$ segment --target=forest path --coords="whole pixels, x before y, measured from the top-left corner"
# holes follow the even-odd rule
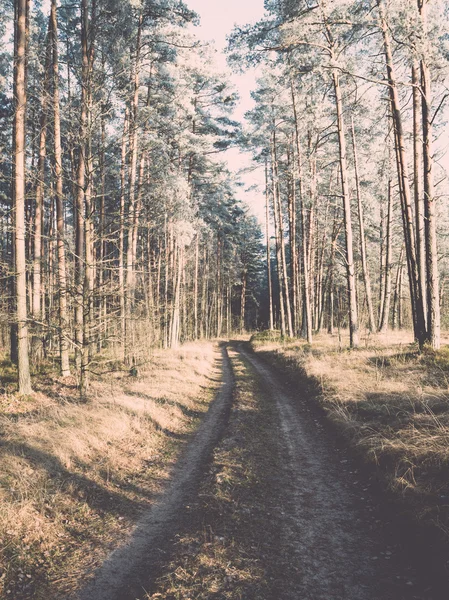
[[[95,579],[78,598],[82,600],[189,599],[306,600],[430,600],[434,597],[423,589],[404,560],[400,543],[389,523],[379,512],[376,500],[363,477],[322,426],[301,390],[287,390],[272,368],[251,352],[247,344],[234,341],[223,353],[223,386],[175,473],[173,482],[160,502],[142,522],[129,543],[111,556]]]

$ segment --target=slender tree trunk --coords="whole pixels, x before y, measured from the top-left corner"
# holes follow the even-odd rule
[[[362,268],[368,312],[369,329],[371,333],[375,333],[375,327],[370,278],[367,261],[364,218],[360,186],[357,149],[353,117],[351,117],[351,128],[355,176],[356,190],[358,209],[360,246],[361,256]]]
[[[295,335],[298,329],[297,319],[298,309],[297,282],[296,278],[297,266],[296,229],[296,184],[292,166],[291,153],[293,150],[293,144],[290,151],[290,146],[287,147],[288,171],[288,206],[289,228],[290,265],[290,284],[292,291],[292,330]]]
[[[422,100],[423,150],[424,184],[424,208],[426,264],[427,276],[427,339],[435,350],[440,348],[440,310],[438,261],[436,223],[436,200],[434,194],[433,171],[432,128],[431,105],[432,96],[431,91],[431,76],[425,54],[420,60]],[[418,0],[418,5],[421,18],[423,31],[427,40],[427,6],[428,0]]]
[[[394,128],[398,168],[398,177],[401,192],[405,244],[405,249],[407,260],[415,337],[422,346],[426,336],[423,305],[421,294],[415,248],[415,236],[413,226],[413,218],[411,206],[411,196],[408,172],[408,164],[406,156],[403,129],[399,98],[394,69],[388,25],[386,20],[384,8],[384,0],[377,0],[379,10],[380,26],[383,36],[385,57]]]
[[[274,182],[275,180],[274,191],[274,198],[275,208],[278,214],[278,225],[281,265],[281,271],[280,275],[283,283],[282,287],[285,303],[285,307],[289,337],[294,337],[293,329],[290,296],[285,248],[285,243],[283,225],[283,215],[281,198],[280,194],[279,175],[278,171],[277,150],[276,133],[274,130],[273,135]]]
[[[198,325],[198,287],[199,265],[199,232],[196,236],[195,247],[195,262],[194,285],[194,340],[198,339],[199,335]]]
[[[247,271],[245,268],[242,273],[242,286],[241,290],[240,309],[240,332],[244,334],[245,328],[246,304],[246,300],[247,278]]]
[[[385,277],[384,294],[382,304],[381,321],[380,319],[379,330],[381,332],[386,332],[388,328],[391,294],[391,265],[392,243],[392,231],[393,205],[392,182],[389,178],[388,185],[388,208],[387,219],[386,242],[385,273]]]
[[[424,322],[427,331],[427,302],[426,279],[426,260],[425,237],[424,208],[424,200],[421,191],[421,179],[420,174],[421,164],[421,149],[420,145],[421,131],[421,96],[419,74],[419,66],[415,58],[412,68],[413,100],[413,161],[414,183],[415,223],[416,247],[416,254],[418,266],[418,272],[420,291],[423,304]]]
[[[269,198],[268,175],[268,164],[266,159],[265,164],[265,195],[266,207],[265,205],[266,213],[266,249],[267,271],[267,276],[269,300],[269,327],[271,331],[274,329],[273,310],[272,280],[271,271],[271,249],[269,227]]]
[[[94,279],[94,264],[92,230],[92,162],[91,134],[92,94],[91,88],[94,53],[94,33],[92,28],[96,10],[96,0],[92,0],[91,15],[89,20],[89,7],[88,0],[81,0],[81,36],[82,70],[80,134],[80,152],[77,179],[78,188],[77,203],[77,253],[80,269],[78,284],[80,303],[77,307],[78,313],[76,317],[79,341],[81,345],[80,368],[80,393],[82,397],[87,395],[89,384],[88,369],[90,357],[91,345],[92,306]]]
[[[81,0],[81,36],[82,72],[79,142],[78,166],[76,178],[77,186],[76,206],[75,275],[76,296],[75,307],[75,336],[76,350],[75,354],[77,366],[81,368],[83,349],[83,326],[84,296],[83,292],[85,263],[85,240],[84,235],[85,223],[85,204],[86,164],[86,144],[88,119],[87,110],[87,96],[89,69],[88,48],[88,11],[87,0]],[[83,385],[79,386],[83,394]]]
[[[275,141],[275,137],[273,132],[272,153],[272,167],[271,171],[272,181],[272,188],[273,210],[275,230],[276,250],[276,262],[278,279],[279,291],[280,324],[281,336],[285,338],[286,329],[284,297],[282,272],[281,237],[279,223],[279,215],[278,213],[276,196],[277,192],[277,186],[275,170],[275,154],[274,149]]]
[[[301,145],[296,100],[292,81],[290,81],[290,85],[295,128],[295,138],[297,166],[298,184],[299,208],[299,226],[301,234],[302,245],[301,250],[301,256],[303,276],[303,306],[302,335],[306,338],[308,343],[312,343],[312,321],[310,301],[310,286],[309,267],[307,247],[307,240],[305,223],[303,187],[302,174]]]
[[[134,286],[135,282],[134,271],[134,267],[135,257],[133,251],[133,245],[134,227],[136,207],[136,188],[137,168],[138,146],[138,115],[139,101],[140,67],[141,34],[143,19],[142,13],[138,19],[138,25],[133,73],[132,72],[133,95],[131,104],[129,134],[129,152],[130,156],[129,173],[128,227],[128,237],[126,261],[125,298],[125,361],[129,362],[129,357],[132,325],[131,320],[131,315],[134,297]]]
[[[172,318],[171,325],[171,334],[170,347],[174,348],[178,347],[180,330],[180,305],[181,283],[181,276],[183,268],[183,251],[182,247],[177,247],[175,251],[178,258],[177,263],[177,272],[175,280]]]
[[[334,70],[333,75],[334,90],[336,99],[337,119],[339,147],[341,180],[342,188],[344,216],[345,230],[345,245],[349,314],[350,344],[351,348],[355,348],[359,345],[358,328],[357,301],[356,294],[353,252],[353,242],[350,200],[346,151],[346,143],[344,131],[343,110],[341,91],[338,74]]]
[[[51,39],[50,32],[51,20],[49,19],[46,47],[45,69],[42,87],[41,107],[39,141],[39,151],[37,171],[37,181],[34,220],[34,241],[33,264],[33,280],[32,313],[35,320],[42,320],[42,278],[41,274],[42,260],[42,235],[43,207],[45,176],[46,143],[47,135],[48,107],[49,93],[48,89],[51,60]]]
[[[57,251],[59,295],[59,333],[60,367],[62,377],[70,376],[68,336],[67,297],[66,261],[65,250],[65,242],[63,196],[62,150],[61,143],[61,136],[59,90],[58,32],[56,8],[56,0],[52,0],[51,8],[53,64],[53,99],[54,133],[54,160],[56,213],[57,229]]]
[[[18,378],[19,394],[24,395],[32,393],[29,361],[28,342],[26,276],[26,264],[25,241],[26,234],[25,221],[25,140],[27,95],[26,90],[26,64],[28,0],[15,0],[15,44],[14,77],[14,137],[13,141],[14,167],[13,197],[15,242],[14,254],[15,262],[15,293],[17,324],[18,369]]]
[[[124,267],[125,231],[125,203],[126,191],[125,187],[126,171],[126,163],[127,149],[126,140],[128,136],[128,125],[129,121],[128,116],[128,107],[125,112],[121,148],[120,188],[120,211],[119,218],[120,222],[119,226],[118,271],[119,290],[120,310],[120,322],[121,340],[123,352],[125,348],[125,290]]]

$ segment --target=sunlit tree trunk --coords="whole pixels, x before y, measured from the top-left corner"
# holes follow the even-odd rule
[[[384,291],[381,316],[379,327],[379,332],[385,332],[388,328],[390,308],[391,292],[391,265],[392,243],[392,231],[393,209],[393,203],[392,182],[389,178],[388,185],[388,205],[387,218],[386,241],[385,272],[385,278]]]
[[[13,193],[14,225],[15,292],[17,327],[17,338],[18,378],[19,394],[24,395],[32,393],[29,363],[28,340],[27,309],[26,257],[25,246],[26,229],[25,224],[25,177],[26,173],[25,162],[26,110],[27,103],[26,82],[27,17],[29,5],[27,0],[15,0],[15,35],[14,78],[14,135],[13,142],[14,170]]]
[[[271,249],[269,227],[269,195],[268,172],[268,164],[266,159],[265,164],[265,212],[266,240],[266,251],[267,273],[268,290],[269,300],[269,326],[270,330],[274,330],[273,307],[272,280],[271,269]]]
[[[415,247],[415,236],[413,226],[413,217],[411,205],[411,196],[403,129],[399,98],[392,55],[389,30],[385,14],[384,0],[377,0],[379,11],[379,21],[383,37],[385,58],[395,136],[395,140],[399,185],[401,192],[404,234],[410,289],[415,338],[422,346],[426,336],[423,306],[419,281],[419,275]]]
[[[365,235],[365,230],[363,208],[360,186],[357,149],[353,117],[351,117],[351,128],[355,177],[358,210],[360,246],[362,269],[368,312],[369,329],[372,334],[375,330],[374,313],[372,300],[371,285],[367,261],[367,257]]]
[[[40,123],[39,138],[39,150],[37,169],[37,180],[34,219],[33,272],[32,314],[34,319],[40,321],[42,317],[42,232],[44,191],[47,130],[49,95],[49,80],[51,60],[51,37],[50,32],[51,20],[49,19],[46,47],[45,69],[42,86]]]
[[[420,62],[422,99],[423,158],[424,176],[424,223],[427,277],[427,339],[435,350],[440,348],[440,306],[436,222],[436,200],[434,192],[433,171],[432,127],[431,104],[432,99],[431,88],[431,76],[426,56],[423,55]],[[419,11],[422,23],[422,30],[427,39],[427,8],[428,0],[418,0]]]
[[[349,191],[346,149],[346,143],[344,129],[342,97],[338,74],[335,70],[333,73],[333,80],[336,103],[340,166],[343,201],[345,232],[345,252],[347,276],[349,315],[350,341],[350,347],[355,348],[359,345],[357,304],[353,252],[353,240],[351,216],[350,195]]]
[[[56,9],[56,0],[52,0],[51,8],[53,68],[53,95],[54,137],[54,161],[57,238],[58,281],[59,293],[59,334],[60,368],[62,377],[70,376],[68,336],[67,290],[65,243],[63,196],[62,150],[61,143],[60,108],[59,95],[59,72],[58,49],[58,33]]]

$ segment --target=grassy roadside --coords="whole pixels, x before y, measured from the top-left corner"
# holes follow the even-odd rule
[[[284,489],[280,482],[280,466],[282,462],[274,424],[276,414],[272,404],[249,367],[232,348],[229,353],[236,379],[234,402],[227,429],[222,440],[215,449],[209,468],[203,479],[197,501],[189,508],[190,515],[184,531],[178,538],[170,564],[165,565],[164,573],[146,598],[152,600],[221,599],[267,600],[280,596],[283,584],[282,578],[292,567],[288,560],[288,548],[280,546],[281,525],[278,516],[283,510],[282,497]]]
[[[298,340],[282,342],[277,335],[266,332],[253,336],[251,344],[255,352],[277,368],[296,389],[305,389],[325,412],[340,434],[379,478],[387,488],[420,523],[433,526],[449,541],[449,355],[448,346],[437,352],[428,350],[420,354],[408,335],[391,333],[387,336],[373,336],[364,340],[363,347],[355,351],[345,349],[340,338],[326,335],[317,336],[312,346]]]
[[[129,533],[144,509],[150,505],[170,475],[170,470],[189,434],[207,409],[220,380],[220,354],[212,343],[186,344],[177,351],[155,351],[149,367],[136,378],[114,374],[94,381],[90,401],[80,404],[71,383],[53,379],[50,372],[43,373],[34,383],[39,392],[23,399],[6,392],[0,398],[0,597],[27,600],[62,598],[74,591],[86,573],[100,564],[108,552]],[[7,375],[7,366],[3,365],[0,376]]]

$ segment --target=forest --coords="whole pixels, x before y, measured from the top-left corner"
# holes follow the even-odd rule
[[[82,395],[87,393],[90,375],[104,349],[135,369],[152,347],[175,347],[181,342],[267,327],[289,337],[302,336],[311,344],[314,332],[349,329],[351,347],[358,347],[361,333],[411,327],[418,345],[439,348],[441,323],[445,323],[447,157],[448,45],[446,2],[383,0],[374,1],[266,2],[265,18],[253,25],[236,27],[229,37],[228,61],[235,70],[256,66],[260,75],[245,125],[232,120],[232,110],[239,97],[225,73],[219,73],[214,63],[212,45],[201,43],[188,28],[199,17],[183,3],[169,0],[116,3],[111,0],[38,4],[25,0],[3,4],[1,19],[3,34],[1,96],[1,331],[3,347],[18,366],[19,393],[31,392],[30,364],[57,355],[61,376],[75,372]],[[266,223],[261,226],[238,197],[242,184],[226,165],[226,150],[234,146],[251,153],[265,176]]]
[[[376,2],[267,2],[268,18],[253,27],[236,28],[230,38],[230,63],[263,64],[263,75],[254,94],[256,108],[247,116],[251,125],[246,142],[256,150],[256,159],[265,163],[267,172],[267,201],[274,219],[274,251],[267,247],[267,261],[275,260],[278,290],[270,298],[270,329],[277,322],[284,336],[302,335],[311,343],[313,332],[326,328],[331,334],[336,326],[349,327],[351,348],[359,345],[360,331],[383,332],[388,328],[413,328],[416,342],[440,348],[441,308],[445,303],[445,201],[447,197],[447,84],[448,64],[447,3],[422,0],[411,2],[380,0]]]
[[[175,347],[180,340],[216,337],[255,321],[256,298],[249,291],[261,271],[260,227],[238,199],[235,183],[219,154],[236,142],[241,128],[229,117],[237,95],[214,67],[211,48],[201,44],[184,29],[197,17],[182,2],[169,1],[141,3],[92,2],[52,4],[48,17],[39,5],[22,2],[2,6],[3,35],[7,42],[14,10],[14,49],[7,43],[3,45],[1,189],[1,287],[2,343],[18,366],[20,393],[31,391],[29,363],[57,354],[62,377],[75,369],[82,394],[87,391],[90,372],[95,369],[96,355],[108,346],[129,366],[140,364],[152,346]]]
[[[2,0],[0,8],[0,598],[19,600],[211,600],[297,600],[446,600],[449,581],[449,230],[448,205],[449,183],[449,2],[445,0],[264,0],[250,22],[244,24],[240,0],[229,0],[224,9],[233,19],[223,49],[200,20],[223,5],[194,0]],[[243,83],[255,82],[249,99]]]

